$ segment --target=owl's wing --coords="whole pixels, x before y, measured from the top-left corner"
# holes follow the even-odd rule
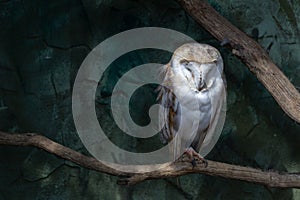
[[[165,69],[165,71],[161,72],[163,74],[161,74],[164,78],[162,85],[158,87],[159,94],[158,95],[157,99],[161,105],[159,111],[159,119],[160,127],[162,127],[160,134],[160,138],[163,143],[166,144],[170,142],[169,146],[170,158],[173,159],[177,158],[178,154],[176,147],[180,141],[179,139],[173,140],[175,137],[179,127],[180,121],[180,117],[181,113],[180,105],[178,100],[172,91],[172,84],[171,86],[172,81],[170,80],[172,76],[169,65],[167,65]]]
[[[167,143],[171,141],[174,138],[180,122],[180,118],[179,116],[180,114],[179,103],[172,91],[166,87],[160,85],[158,99],[160,102],[161,106],[159,112],[159,122],[165,124],[161,124],[162,129],[160,135],[160,137],[163,143]]]
[[[216,143],[221,134],[223,126],[224,126],[226,115],[226,82],[224,76],[220,77],[218,77],[215,81],[216,85],[215,86],[215,90],[210,91],[210,96],[212,108],[212,112],[211,116],[210,125],[207,130],[206,133],[204,140],[202,143],[199,151],[200,155],[205,156],[209,153]]]

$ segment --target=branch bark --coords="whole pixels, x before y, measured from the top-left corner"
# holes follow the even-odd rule
[[[300,188],[300,174],[284,172],[280,173],[272,171],[264,171],[257,169],[212,161],[208,161],[207,167],[200,163],[199,163],[193,168],[190,162],[184,157],[172,163],[166,165],[162,164],[163,167],[158,170],[144,173],[142,172],[131,173],[109,167],[94,158],[86,156],[69,148],[55,142],[41,135],[31,133],[21,134],[13,134],[0,131],[0,144],[3,145],[26,146],[33,146],[44,150],[57,156],[70,161],[88,169],[94,170],[116,176],[125,177],[120,179],[117,183],[127,185],[131,185],[150,179],[156,179],[180,176],[187,174],[197,173],[245,181],[265,185],[270,187],[287,188]]]
[[[290,81],[272,61],[264,49],[259,44],[233,25],[216,11],[204,0],[177,0],[188,13],[204,28],[220,41],[229,41],[228,45],[232,48],[232,53],[238,57],[247,65],[249,69],[267,89],[287,115],[300,124],[300,94]]]

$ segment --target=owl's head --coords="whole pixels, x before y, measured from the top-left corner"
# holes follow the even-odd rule
[[[223,63],[222,58],[218,50],[210,45],[197,43],[188,43],[179,47],[174,53],[170,62],[171,67],[174,74],[178,75],[187,80],[190,86],[200,91],[204,89],[210,80],[214,76],[215,72],[222,74],[223,72]]]

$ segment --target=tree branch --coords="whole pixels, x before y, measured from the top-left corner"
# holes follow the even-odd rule
[[[272,171],[264,171],[257,169],[212,161],[208,161],[208,165],[206,168],[203,164],[199,163],[193,168],[190,162],[184,157],[172,163],[166,165],[162,164],[163,167],[158,170],[144,173],[142,172],[131,173],[115,169],[107,166],[94,158],[86,156],[69,148],[55,142],[41,135],[31,133],[21,134],[12,134],[0,131],[0,144],[4,145],[25,146],[33,146],[44,150],[57,156],[70,161],[88,169],[94,170],[116,176],[126,177],[119,179],[118,184],[131,185],[150,179],[155,179],[173,177],[179,176],[187,174],[197,173],[245,181],[265,185],[270,187],[289,188],[300,188],[300,174],[292,173],[280,173]]]
[[[238,57],[247,65],[249,69],[267,89],[287,115],[299,123],[300,123],[300,94],[289,80],[272,61],[264,49],[259,44],[233,25],[216,11],[204,0],[177,0],[188,13],[204,28],[220,41],[228,41],[228,45],[232,48],[232,53]]]

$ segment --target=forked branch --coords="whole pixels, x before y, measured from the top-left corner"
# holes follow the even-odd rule
[[[13,134],[2,132],[0,130],[0,144],[3,145],[28,146],[33,146],[44,150],[57,156],[70,161],[88,169],[94,170],[116,176],[124,177],[119,180],[119,184],[131,185],[150,179],[156,179],[180,176],[187,174],[197,173],[239,180],[261,184],[271,187],[288,188],[300,188],[300,174],[290,173],[285,173],[287,172],[280,173],[272,171],[263,171],[259,169],[234,165],[212,161],[208,161],[208,166],[206,167],[202,164],[198,163],[194,168],[189,161],[185,161],[184,157],[172,163],[165,165],[158,170],[144,173],[142,172],[131,173],[124,171],[115,169],[107,166],[101,162],[91,157],[86,156],[69,148],[55,142],[41,135],[29,133],[23,134]]]

